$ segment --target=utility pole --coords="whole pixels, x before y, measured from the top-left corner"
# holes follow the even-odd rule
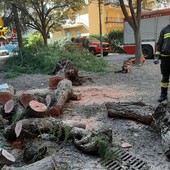
[[[103,0],[98,0],[99,10],[99,22],[100,36],[100,49],[101,57],[103,57],[103,52],[102,39],[102,27],[101,14],[102,16],[101,2]]]

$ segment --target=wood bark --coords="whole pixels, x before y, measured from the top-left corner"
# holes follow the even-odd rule
[[[170,158],[170,105],[167,103],[162,103],[160,104],[159,104],[155,111],[153,115],[153,117],[157,126],[159,129],[161,137],[163,147],[165,155],[166,155],[169,160]]]
[[[153,110],[153,109],[141,102],[117,103],[112,102],[108,102],[107,104],[106,102],[107,113],[108,111],[108,116],[112,118],[115,117],[121,118],[134,120],[138,122],[140,122],[147,125],[151,125],[151,124],[153,121],[152,115],[154,111]]]

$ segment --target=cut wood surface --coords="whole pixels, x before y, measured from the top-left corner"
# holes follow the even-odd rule
[[[30,108],[36,112],[45,112],[47,110],[47,106],[46,105],[35,100],[33,100],[29,102],[29,104]]]
[[[154,111],[153,109],[143,103],[139,102],[120,103],[108,102],[107,104],[106,102],[107,113],[108,111],[108,116],[113,118],[114,117],[129,119],[137,121],[147,125],[150,125],[153,121],[152,115]]]
[[[21,103],[25,109],[28,107],[30,101],[35,100],[36,100],[35,96],[31,94],[29,94],[23,93],[19,98],[19,99]]]
[[[14,98],[15,91],[13,86],[11,85],[9,85],[5,83],[5,84],[0,85],[0,104],[3,105],[8,101]]]
[[[49,81],[49,88],[52,89],[56,89],[59,82],[64,79],[63,77],[55,76],[53,77],[51,77]]]

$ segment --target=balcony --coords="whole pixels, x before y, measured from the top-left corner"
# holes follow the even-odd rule
[[[123,18],[119,18],[111,17],[106,17],[106,22],[105,20],[106,25],[108,23],[116,23],[123,24],[124,20]]]
[[[119,3],[119,0],[104,0],[104,4],[106,5],[115,4]]]

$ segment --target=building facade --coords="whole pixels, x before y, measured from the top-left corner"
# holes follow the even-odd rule
[[[120,7],[116,5],[117,0],[105,0],[104,3],[101,3],[101,9],[99,13],[99,7],[98,0],[94,0],[86,5],[77,15],[75,21],[69,21],[64,25],[63,26],[61,31],[53,33],[54,38],[55,37],[64,37],[68,36],[69,37],[86,36],[98,34],[100,33],[100,21],[99,16],[101,16],[101,26],[102,34],[105,34],[111,32],[109,31],[118,30],[123,30],[123,21],[124,17],[122,11]]]

